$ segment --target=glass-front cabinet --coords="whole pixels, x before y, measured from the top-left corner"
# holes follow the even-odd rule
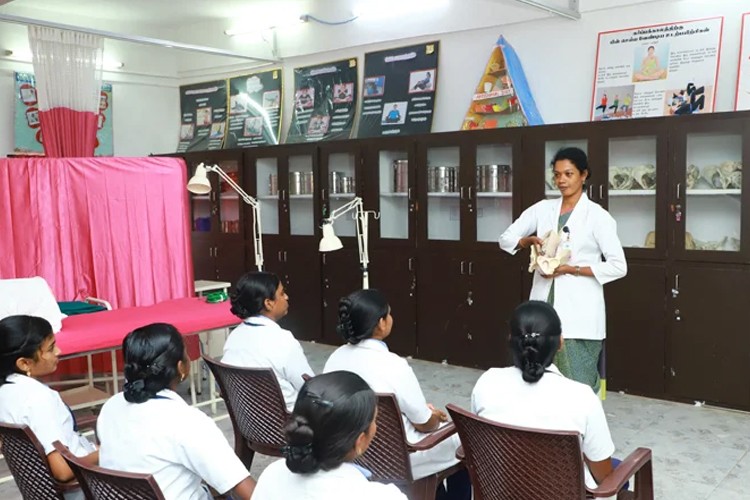
[[[394,148],[376,150],[377,160],[379,215],[379,239],[384,240],[394,240],[401,241],[411,239],[413,222],[411,215],[414,211],[412,168],[410,164],[409,150],[405,148]]]
[[[323,191],[323,196],[328,200],[328,209],[327,216],[353,200],[356,195],[356,176],[358,156],[353,152],[332,152],[327,155],[326,168],[321,171],[321,176],[326,175]],[[334,226],[336,235],[340,237],[356,237],[356,211],[353,210],[336,219]]]
[[[481,144],[476,146],[475,187],[471,190],[476,192],[475,200],[476,224],[476,242],[496,242],[499,236],[513,221],[513,173],[514,169],[513,154],[513,146],[509,144]]]
[[[460,146],[440,147],[429,146],[426,150],[426,161],[420,174],[427,182],[422,184],[426,189],[426,221],[427,239],[431,241],[459,241],[461,237],[461,202],[467,195],[465,187],[460,185]]]
[[[288,202],[290,234],[294,236],[311,236],[315,234],[315,227],[316,221],[314,205],[314,197],[317,191],[316,180],[314,173],[313,155],[294,155],[288,157],[288,190],[286,194]]]
[[[274,235],[278,235],[280,230],[279,203],[281,196],[284,196],[283,188],[279,190],[279,176],[278,159],[274,157],[260,157],[255,160],[256,183],[257,197],[260,206],[261,222],[261,227],[264,234]]]
[[[212,187],[211,191],[206,194],[190,194],[192,229],[195,234],[233,234],[237,235],[241,233],[241,215],[243,202],[231,185],[214,172],[208,172],[207,175]],[[241,180],[240,169],[241,163],[239,159],[222,159],[214,158],[208,153],[206,158],[192,159],[188,161],[190,177],[195,173],[195,168],[201,163],[207,165],[216,165],[222,169],[227,176],[241,186]]]

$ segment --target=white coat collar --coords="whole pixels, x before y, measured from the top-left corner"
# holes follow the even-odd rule
[[[280,326],[276,322],[269,318],[265,316],[261,315],[257,315],[245,319],[243,322],[246,325],[253,326],[257,325],[266,326],[274,326],[280,329]]]
[[[356,344],[351,344],[355,347],[373,350],[381,352],[389,352],[389,349],[387,345],[384,341],[376,339],[370,338],[363,340]]]
[[[587,196],[585,188],[582,193],[582,194],[571,214],[566,225],[569,226],[577,226],[581,221],[585,220],[590,203],[590,201]],[[557,228],[563,199],[561,195],[555,202],[555,209],[553,213],[549,214],[551,218],[549,222],[550,227]]]

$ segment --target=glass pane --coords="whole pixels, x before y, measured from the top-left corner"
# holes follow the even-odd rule
[[[609,212],[617,222],[618,235],[624,247],[641,247],[654,248],[656,243],[656,158],[657,142],[655,137],[634,137],[630,138],[614,138],[609,140],[609,164],[608,168],[609,180]]]
[[[742,135],[718,134],[690,134],[687,138],[686,203],[687,207],[685,247],[689,250],[740,251],[742,161]]]
[[[560,194],[554,182],[552,167],[550,163],[559,149],[567,147],[576,147],[581,149],[588,154],[587,141],[585,140],[561,140],[557,141],[547,141],[545,144],[545,163],[544,167],[545,177],[545,196],[547,199],[560,197]]]
[[[331,154],[328,158],[328,180],[329,208],[331,212],[351,201],[355,195],[355,166],[356,158],[354,154],[348,153]],[[356,236],[356,232],[355,211],[352,211],[335,220],[335,232],[337,236]]]
[[[427,222],[428,238],[432,240],[449,240],[456,241],[460,239],[460,221],[459,174],[460,156],[459,147],[448,147],[444,148],[432,148],[427,151],[427,171],[426,175],[428,195]]]
[[[498,237],[512,222],[512,146],[505,144],[497,144],[495,145],[482,145],[477,148],[476,185],[477,198],[476,203],[477,231],[477,241],[496,241]]]
[[[256,162],[256,182],[261,212],[262,231],[266,234],[279,234],[279,210],[278,175],[277,158],[259,158]]]
[[[289,196],[290,234],[295,235],[313,235],[315,224],[313,197],[315,189],[313,177],[313,161],[311,156],[291,156],[289,160]]]
[[[408,215],[409,191],[409,183],[408,156],[405,151],[379,151],[379,180],[380,202],[380,238],[407,239],[409,235],[409,219]]]
[[[211,197],[210,193],[203,195],[196,195],[189,192],[192,215],[192,230],[198,232],[210,232],[211,230],[212,215],[211,211],[212,207]],[[188,177],[194,175],[196,164],[192,164],[188,173]],[[208,179],[212,179],[210,175]]]
[[[240,207],[243,202],[240,198],[238,193],[225,181],[219,177],[219,209],[220,229],[222,233],[238,234],[240,231]],[[236,183],[239,184],[239,165],[237,161],[233,160],[219,162],[218,166]]]

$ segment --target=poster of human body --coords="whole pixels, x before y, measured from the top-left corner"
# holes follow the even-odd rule
[[[225,80],[207,82],[180,87],[181,120],[177,152],[213,150],[221,149],[225,135],[227,99],[227,84]]]
[[[750,110],[750,13],[743,14],[741,37],[741,42],[736,99],[735,104],[735,110]]]
[[[15,72],[15,109],[14,138],[14,154],[44,154],[43,137],[39,115],[35,78],[33,74]],[[112,84],[104,81],[101,89],[97,122],[97,132],[95,156],[113,156],[113,132],[112,119],[113,115]]]
[[[592,121],[706,113],[712,112],[714,107],[723,22],[723,17],[663,24],[599,33],[595,80],[590,115]]]
[[[282,81],[280,68],[229,79],[230,105],[228,127],[224,148],[249,147],[278,144],[281,124]]]
[[[357,59],[348,59],[314,66],[294,68],[294,93],[293,114],[286,141],[288,143],[312,142],[322,140],[349,139],[351,134],[357,102]]]
[[[428,43],[365,54],[365,64],[360,119],[357,136],[361,138],[394,135],[404,135],[430,132],[434,112],[439,52],[439,42]]]

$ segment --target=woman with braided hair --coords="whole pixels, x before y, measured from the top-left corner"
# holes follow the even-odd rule
[[[553,363],[555,355],[562,346],[561,321],[552,305],[542,301],[528,301],[518,306],[511,317],[509,341],[514,363],[513,367],[490,369],[480,377],[472,393],[472,411],[482,417],[509,425],[548,430],[577,431],[581,436],[585,467],[585,480],[588,487],[595,488],[613,469],[616,462],[611,457],[615,449],[600,400],[587,385],[564,377]]]
[[[154,323],[137,329],[127,335],[123,342],[124,372],[126,381],[123,392],[114,396],[104,404],[97,422],[97,431],[100,441],[100,466],[127,472],[152,474],[167,500],[207,500],[213,498],[203,481],[222,494],[230,492],[235,500],[248,500],[256,484],[214,421],[199,409],[190,406],[176,392],[178,385],[188,376],[190,364],[181,335],[174,326],[162,323]]]
[[[408,500],[395,486],[369,482],[367,472],[352,462],[365,452],[376,434],[377,397],[362,377],[342,370],[316,376],[306,381],[300,391],[290,419],[285,428],[286,445],[282,450],[285,458],[269,465],[260,476],[252,500],[300,499],[311,500],[342,500],[354,498],[361,500]]]
[[[357,290],[340,301],[337,331],[348,343],[338,348],[329,358],[324,368],[324,373],[342,370],[356,373],[365,380],[374,391],[381,393],[392,393],[396,397],[402,414],[407,440],[413,443],[418,441],[439,428],[447,419],[446,413],[427,403],[416,376],[406,360],[390,352],[385,341],[391,333],[393,322],[390,306],[384,296],[375,289]],[[456,464],[455,453],[460,444],[458,435],[454,434],[431,449],[410,454],[412,476],[416,480],[446,469]],[[447,488],[440,484],[437,499],[469,500],[472,494],[467,471],[463,469],[447,478]]]

